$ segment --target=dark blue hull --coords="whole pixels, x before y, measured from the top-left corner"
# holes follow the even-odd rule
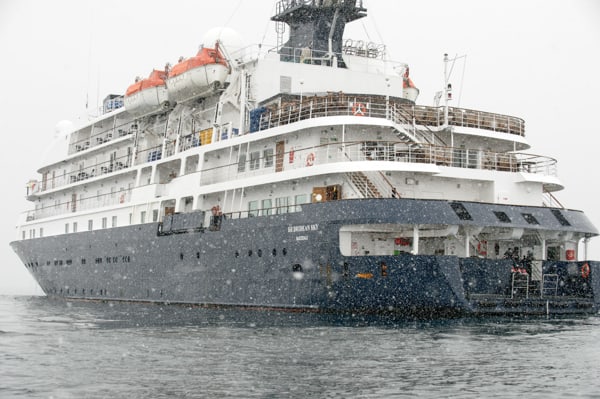
[[[168,232],[155,223],[19,241],[10,243],[47,295],[70,298],[181,303],[215,306],[237,306],[323,312],[395,313],[404,315],[429,316],[448,314],[544,314],[597,313],[599,308],[600,263],[588,262],[590,273],[584,278],[580,272],[583,262],[544,262],[543,270],[558,277],[557,289],[549,293],[533,281],[526,292],[513,292],[511,261],[449,256],[404,255],[392,256],[342,256],[339,247],[339,228],[344,223],[382,223],[406,221],[402,201],[370,200],[366,201],[343,201],[305,206],[302,212],[260,217],[223,220],[217,229],[201,227]],[[385,203],[388,213],[373,209]],[[389,212],[390,206],[399,208]]]

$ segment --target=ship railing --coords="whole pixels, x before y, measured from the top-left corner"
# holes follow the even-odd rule
[[[381,118],[390,118],[390,113],[385,102],[379,102],[372,99],[353,96],[346,96],[339,93],[331,93],[327,96],[304,96],[301,101],[290,101],[282,103],[280,107],[266,107],[265,111],[261,115],[257,131],[264,130],[304,120],[322,117],[341,116],[355,116]]]
[[[448,107],[448,124],[452,126],[467,127],[487,130],[524,136],[524,120],[518,117],[462,108]],[[404,105],[405,108],[409,108],[414,117],[416,125],[420,125],[436,127],[445,127],[445,110],[443,106],[435,107],[416,105],[412,105],[408,106]]]
[[[224,212],[223,214],[226,219],[244,219],[254,217],[262,216],[277,215],[298,212],[302,211],[302,204],[289,204],[291,205],[277,206],[265,208],[260,208],[249,210],[240,211]]]
[[[276,14],[278,15],[290,10],[304,6],[320,7],[327,6],[333,6],[339,3],[347,2],[350,3],[354,3],[356,8],[363,9],[363,0],[297,0],[280,0],[276,5]]]
[[[96,163],[83,168],[79,168],[79,164],[71,166],[76,169],[62,175],[51,177],[47,175],[43,175],[42,180],[35,183],[36,191],[28,190],[28,195],[31,195],[46,191],[51,190],[97,177],[103,175],[127,169],[131,163],[132,155],[125,155],[114,159]]]
[[[323,117],[340,116],[349,116],[383,118],[402,124],[409,124],[437,129],[444,128],[444,107],[438,107],[420,106],[396,102],[382,96],[360,96],[348,95],[340,92],[324,95],[306,95],[297,100],[286,101],[279,105],[267,106],[261,114],[259,122],[253,131],[260,131],[308,119]],[[474,128],[524,136],[524,121],[517,117],[467,109],[450,107],[448,111],[448,124],[452,126]]]
[[[111,124],[109,120],[103,120],[102,124],[110,124],[110,126],[102,129],[101,126],[92,125],[92,131],[88,134],[82,134],[80,138],[73,140],[69,145],[68,153],[71,154],[84,151],[89,149],[112,141],[113,140],[130,135],[135,133],[137,129],[136,123],[128,122],[120,124],[113,123]]]
[[[556,208],[565,208],[563,204],[550,192],[546,191],[544,191],[542,195],[543,199],[543,205],[547,207]]]
[[[129,202],[131,198],[131,190],[127,190],[117,191],[109,193],[86,197],[75,201],[59,201],[54,204],[46,206],[40,206],[26,213],[26,220],[31,221],[61,215],[106,207],[113,206]]]
[[[269,52],[277,52],[282,57],[281,60],[285,62],[296,63],[301,63],[315,65],[330,66],[331,64],[332,57],[336,57],[340,62],[342,59],[342,53],[338,52],[331,54],[327,51],[307,48],[281,46],[270,49]]]
[[[295,149],[279,155],[280,159],[273,162],[273,155],[260,157],[203,170],[201,174],[201,185],[215,184],[220,182],[269,174],[280,165],[282,171],[309,168],[321,165],[335,163],[372,161],[387,162],[398,162],[416,164],[434,164],[439,166],[519,173],[520,172],[556,176],[556,160],[548,157],[518,153],[499,153],[482,150],[468,150],[443,146],[424,144],[417,147],[403,142],[375,141],[354,141],[352,142],[334,143]]]

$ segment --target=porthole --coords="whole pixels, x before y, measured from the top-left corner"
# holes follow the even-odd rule
[[[277,250],[274,248],[272,251],[272,255],[275,256],[277,255]]]
[[[285,248],[283,248],[282,251],[283,256],[286,256],[287,254],[287,249]]]
[[[235,252],[235,256],[237,259],[240,255],[239,251],[236,250]]]
[[[262,250],[260,249],[258,249],[257,252],[258,257],[262,257]]]
[[[252,256],[252,252],[253,253],[251,249],[249,250],[248,251],[248,256]]]

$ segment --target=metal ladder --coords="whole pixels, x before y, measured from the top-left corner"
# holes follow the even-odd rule
[[[542,279],[542,288],[540,292],[540,297],[551,296],[557,296],[558,284],[559,279],[557,274],[543,274]]]
[[[524,291],[525,295],[525,298],[529,298],[529,275],[517,273],[512,273],[511,295],[511,299],[515,297],[515,294],[520,293],[518,292]]]

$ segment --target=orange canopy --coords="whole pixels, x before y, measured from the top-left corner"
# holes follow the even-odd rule
[[[150,74],[148,78],[140,80],[129,86],[127,90],[125,95],[128,96],[132,95],[147,88],[165,85],[166,73],[165,71],[159,70],[154,69]]]
[[[186,59],[173,66],[169,73],[169,77],[173,77],[181,74],[189,70],[202,66],[210,64],[220,64],[227,67],[228,65],[222,54],[221,54],[217,45],[215,48],[203,48],[198,52],[196,56]]]

